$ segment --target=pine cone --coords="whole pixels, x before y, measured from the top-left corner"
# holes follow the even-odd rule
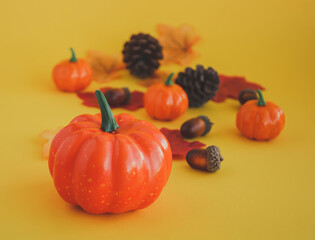
[[[131,36],[130,40],[124,44],[124,48],[122,52],[124,56],[123,60],[126,64],[126,68],[129,69],[131,74],[135,76],[143,79],[144,78],[151,77],[155,71],[160,65],[158,61],[163,58],[162,52],[162,48],[158,41],[154,38],[148,34],[139,33],[139,34]]]
[[[219,77],[217,73],[214,69],[210,67],[207,69],[200,65],[196,65],[196,71],[189,67],[185,69],[185,72],[180,72],[174,82],[179,85],[184,89],[187,94],[189,101],[189,107],[199,107],[201,106],[214,97],[218,88],[220,81]]]

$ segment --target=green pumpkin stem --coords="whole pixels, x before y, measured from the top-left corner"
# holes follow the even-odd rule
[[[71,60],[70,58],[69,62],[77,62],[77,59],[74,51],[73,48],[70,48],[72,55]]]
[[[266,104],[265,99],[264,101],[263,95],[261,91],[262,90],[257,90],[258,96],[259,94],[259,99],[257,103],[257,106],[265,106]]]
[[[119,127],[117,123],[109,105],[104,95],[100,90],[96,90],[95,93],[99,106],[101,111],[102,121],[101,128],[104,132],[108,132],[109,133],[114,131]]]
[[[171,73],[166,80],[164,84],[167,86],[172,86],[173,84],[172,78],[174,74],[175,73]]]

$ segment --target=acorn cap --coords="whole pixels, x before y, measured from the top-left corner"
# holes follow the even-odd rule
[[[239,94],[238,99],[241,104],[242,105],[246,103],[247,101],[252,100],[257,100],[258,98],[256,91],[255,91],[251,89],[246,89],[242,90]]]
[[[200,136],[206,136],[204,135],[208,134],[211,129],[213,124],[207,116],[203,115],[197,117],[200,118],[204,121],[205,125],[205,129],[203,134]]]
[[[223,158],[221,155],[220,150],[217,146],[213,145],[212,145],[206,148],[206,155],[207,171],[211,172],[215,172],[220,169],[221,163],[222,160],[223,162]]]
[[[122,104],[123,105],[129,102],[131,96],[130,91],[127,87],[123,87],[125,88],[122,88],[125,93],[125,99]]]

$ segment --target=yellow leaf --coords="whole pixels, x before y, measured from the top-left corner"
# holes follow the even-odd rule
[[[45,140],[46,141],[44,145],[43,146],[43,153],[42,151],[43,158],[48,159],[49,157],[50,148],[52,141],[57,133],[63,128],[60,127],[55,130],[46,130],[42,132],[39,136]]]
[[[93,73],[93,79],[98,82],[107,82],[121,77],[119,71],[125,68],[125,64],[122,61],[122,57],[120,56],[116,56],[106,55],[98,51],[93,50],[89,50],[88,52],[87,50],[87,60],[91,66]]]
[[[190,63],[198,54],[193,50],[193,46],[201,39],[195,32],[194,28],[190,25],[184,24],[178,27],[173,27],[168,25],[162,24],[157,24],[157,31],[159,36],[158,39],[163,48],[163,60],[162,60],[164,64],[175,63],[181,65],[186,65]]]
[[[137,83],[142,86],[147,87],[148,87],[156,83],[162,82],[166,81],[167,77],[169,76],[170,72],[161,71],[157,70],[151,78],[146,78],[148,79],[138,81]]]

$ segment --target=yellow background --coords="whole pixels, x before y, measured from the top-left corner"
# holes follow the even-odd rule
[[[314,68],[315,46],[315,4],[314,0],[216,1],[207,0],[181,1],[164,0],[154,1],[121,0],[109,1],[2,1],[0,5],[0,37],[1,84],[0,91],[1,109],[0,222],[0,239],[315,239],[314,146],[315,126]],[[237,101],[229,100],[221,104],[211,102],[199,109],[189,109],[186,115],[173,122],[153,122],[159,127],[178,128],[184,120],[205,112],[215,124],[210,134],[198,140],[220,146],[224,160],[221,170],[213,175],[193,170],[183,161],[174,161],[171,175],[168,183],[158,200],[146,209],[119,215],[91,215],[67,204],[56,194],[46,161],[41,158],[42,140],[37,136],[44,130],[66,125],[74,117],[82,113],[96,113],[98,109],[85,107],[74,94],[67,94],[57,91],[51,79],[51,70],[56,63],[70,56],[69,47],[73,47],[79,56],[84,57],[87,49],[95,49],[110,54],[120,53],[124,43],[132,33],[145,32],[157,36],[155,29],[156,23],[164,23],[177,26],[185,22],[195,27],[202,40],[195,48],[202,55],[190,65],[201,64],[212,67],[227,75],[241,75],[266,87],[265,98],[275,102],[284,109],[287,121],[284,131],[276,140],[268,142],[255,142],[243,138],[235,128],[235,118],[239,105]],[[128,86],[132,89],[141,89],[125,70],[123,79],[111,82],[109,86]],[[138,118],[150,120],[142,108],[134,113]],[[172,65],[161,69],[180,71],[182,67]],[[94,82],[89,90],[105,86]],[[114,110],[115,115],[123,110]]]

